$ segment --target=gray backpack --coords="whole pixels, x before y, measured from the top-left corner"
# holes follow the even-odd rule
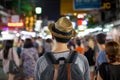
[[[64,57],[60,57],[57,61],[54,56],[51,52],[49,52],[45,54],[44,55],[48,63],[48,65],[44,71],[43,71],[41,75],[41,79],[39,80],[84,80],[83,75],[82,77],[82,73],[79,68],[77,64],[75,64],[76,59],[78,54],[74,51],[71,51],[69,56],[66,60]]]

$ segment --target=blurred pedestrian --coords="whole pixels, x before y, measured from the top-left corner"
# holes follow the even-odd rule
[[[36,41],[38,45],[38,50],[37,48],[39,57],[41,57],[45,51],[43,44],[44,44],[44,39],[43,41],[42,37],[38,37]]]
[[[21,58],[23,67],[23,71],[25,79],[28,80],[34,80],[34,73],[36,62],[38,58],[38,52],[36,48],[35,48],[31,39],[29,38],[28,37],[25,41],[22,52],[21,53]]]
[[[84,49],[81,45],[81,40],[80,39],[76,39],[76,45],[77,45],[75,49],[76,52],[77,50],[80,54],[84,54]]]
[[[103,62],[107,62],[107,59],[105,53],[105,44],[106,38],[106,34],[102,33],[99,33],[96,37],[97,43],[99,47],[100,50],[99,51],[97,59],[97,68],[96,72],[99,68],[99,65],[103,63]]]
[[[68,80],[72,79],[77,80],[90,80],[89,71],[89,65],[87,60],[85,56],[80,54],[76,53],[76,57],[74,58],[73,56],[74,61],[73,65],[74,63],[77,65],[71,66],[70,65],[66,63],[66,67],[64,64],[65,64],[64,61],[68,60],[69,56],[72,54],[73,54],[67,46],[67,43],[71,38],[76,36],[76,33],[74,29],[73,28],[72,24],[67,18],[63,17],[61,17],[54,25],[54,23],[49,25],[48,27],[52,35],[52,38],[56,41],[56,45],[54,50],[50,53],[47,53],[41,57],[39,59],[37,63],[36,69],[35,72],[35,80],[58,80],[56,79],[63,80]],[[59,67],[58,69],[58,66],[60,65],[54,63],[54,61],[55,59],[55,62],[61,60],[59,59],[63,59],[58,63],[62,65],[64,69],[63,69]],[[54,64],[51,64],[52,61]],[[50,54],[51,56],[51,57],[49,56]],[[76,71],[75,72],[75,73],[72,72]],[[65,70],[68,69],[67,71]],[[74,70],[69,70],[72,69]],[[76,72],[77,69],[77,74]],[[58,70],[59,68],[59,72]],[[67,78],[69,79],[66,79]],[[76,78],[78,79],[75,79]]]
[[[48,38],[48,39],[45,40],[45,42],[44,46],[45,52],[51,52],[52,50],[52,40]]]
[[[102,63],[99,68],[99,72],[97,78],[97,80],[120,80],[120,46],[117,42],[113,41],[109,41],[111,42],[106,43],[105,48],[106,46],[105,50],[108,61],[108,63]]]
[[[15,74],[9,72],[9,63],[11,59],[13,59],[17,67],[19,67],[20,63],[19,65],[19,59],[18,55],[16,51],[16,48],[13,47],[13,40],[7,40],[5,41],[3,46],[4,46],[2,50],[0,52],[0,59],[2,59],[3,66],[3,70],[6,75],[8,75],[8,80],[14,80]]]
[[[85,53],[84,54],[87,58],[89,63],[89,67],[91,80],[94,80],[94,76],[95,66],[95,55],[94,51],[89,45],[89,43],[85,42],[87,43],[82,44],[84,45],[84,49]]]

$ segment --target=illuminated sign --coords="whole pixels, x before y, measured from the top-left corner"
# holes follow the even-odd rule
[[[113,10],[115,13],[116,5],[116,0],[101,0],[101,6],[103,10]]]
[[[77,23],[78,25],[82,25],[82,20],[78,20]]]
[[[73,1],[74,7],[75,10],[87,9],[91,9],[100,8],[100,6],[101,0],[73,0],[74,2]]]
[[[11,23],[9,22],[7,25],[10,27],[22,27],[23,26],[23,22]]]
[[[111,7],[111,3],[109,2],[105,2],[107,3],[103,3],[102,8],[103,9],[110,9]]]

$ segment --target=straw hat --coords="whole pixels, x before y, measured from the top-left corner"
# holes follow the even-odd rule
[[[61,19],[57,19],[59,20],[55,23],[51,23],[48,27],[48,28],[52,34],[53,35],[60,38],[67,39],[72,38],[70,37],[75,37],[77,34],[73,28],[72,24],[67,18],[63,17],[59,18]]]

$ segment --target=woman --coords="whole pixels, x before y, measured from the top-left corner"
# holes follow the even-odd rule
[[[89,67],[90,75],[91,80],[94,80],[94,73],[95,69],[94,71],[95,67],[94,68],[95,64],[95,58],[94,60],[95,55],[93,54],[95,54],[93,49],[91,48],[87,42],[85,43],[84,44],[84,49],[85,53],[84,54],[86,57],[89,63]]]
[[[21,54],[22,63],[23,67],[24,76],[26,80],[34,80],[34,71],[37,59],[38,59],[38,53],[36,49],[36,47],[35,49],[32,41],[30,38],[27,38],[25,41],[22,53]]]
[[[3,66],[3,70],[6,75],[8,75],[8,80],[14,80],[14,78],[15,74],[10,73],[9,70],[9,63],[12,58],[14,60],[16,65],[19,66],[19,60],[16,50],[16,48],[12,48],[13,46],[13,40],[7,40],[5,41],[3,46],[4,46],[0,53],[0,59],[2,59]]]
[[[111,41],[107,43],[106,44],[105,48],[106,47],[105,49],[106,55],[108,59],[109,62],[108,63],[104,63],[100,65],[99,72],[97,78],[97,80],[120,80],[120,45],[118,43],[114,41]]]

